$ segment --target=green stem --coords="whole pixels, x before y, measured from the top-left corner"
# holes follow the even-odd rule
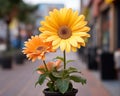
[[[64,69],[66,69],[66,52],[65,51],[63,52],[64,56]]]
[[[46,69],[47,72],[48,70],[45,60],[43,60],[43,63]]]

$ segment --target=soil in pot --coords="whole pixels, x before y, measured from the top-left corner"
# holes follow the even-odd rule
[[[50,92],[48,88],[46,89],[42,92],[46,95],[44,96],[76,96],[76,95],[78,91],[77,89],[73,89],[72,91],[69,91],[64,94],[57,92]]]

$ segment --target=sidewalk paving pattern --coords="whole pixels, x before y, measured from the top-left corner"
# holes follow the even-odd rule
[[[13,69],[11,70],[6,70],[0,69],[0,96],[44,96],[42,92],[42,91],[45,87],[45,84],[41,85],[43,86],[37,86],[35,89],[35,82],[36,82],[38,78],[38,74],[36,72],[32,72],[38,67],[40,63],[40,61],[36,61],[33,65],[31,61],[26,61],[23,65],[19,65],[13,64]],[[82,71],[83,76],[87,79],[87,83],[86,85],[82,85],[78,83],[74,83],[74,87],[78,89],[79,90],[77,94],[77,96],[111,96],[110,93],[103,85],[100,80],[95,77],[90,71],[86,69],[85,65],[76,54],[77,53],[71,53],[67,54],[68,57],[66,58],[70,59],[74,59],[77,61],[71,66],[74,66],[80,70]],[[59,52],[53,54],[49,54],[47,59],[53,58],[54,57],[58,55],[63,55]],[[69,67],[72,64],[68,64]]]

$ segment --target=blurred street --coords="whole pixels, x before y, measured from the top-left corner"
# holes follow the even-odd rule
[[[40,61],[35,62],[34,64],[29,61],[25,61],[23,65],[18,65],[14,63],[13,65],[13,69],[11,70],[6,70],[0,69],[0,77],[1,75],[0,82],[0,96],[43,96],[42,90],[45,88],[45,84],[41,86],[37,86],[36,89],[34,85],[37,80],[38,76],[36,72],[32,71],[35,70],[40,63]],[[120,92],[119,90],[120,88],[119,83],[120,85],[120,81],[103,81],[103,83],[100,79],[99,74],[97,71],[91,71],[86,68],[86,65],[78,55],[77,53],[71,53],[67,54],[67,56],[68,59],[73,59],[77,61],[73,64],[70,65],[77,67],[80,71],[82,71],[83,76],[87,79],[87,84],[85,85],[78,84],[74,84],[74,87],[78,89],[79,90],[77,94],[77,96],[119,96]],[[58,55],[61,55],[62,57],[62,52],[61,54],[59,50],[57,53],[51,54],[48,55],[48,58],[52,58]]]

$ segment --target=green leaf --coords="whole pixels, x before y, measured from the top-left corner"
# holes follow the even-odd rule
[[[86,79],[83,78],[79,76],[73,75],[71,77],[70,75],[70,80],[73,80],[75,82],[81,82],[83,84],[81,85],[86,84]]]
[[[79,71],[76,69],[76,68],[70,67],[67,69],[68,73],[74,73]]]
[[[39,84],[38,80],[35,84],[35,88],[37,85],[38,84]]]
[[[52,75],[56,78],[67,78],[69,76],[69,72],[68,74],[67,70],[61,70],[63,71],[52,72]]]
[[[62,78],[63,74],[62,72],[52,72],[52,75],[57,78]]]
[[[41,74],[39,77],[38,82],[41,86],[42,85],[46,78],[47,74]]]
[[[51,81],[56,81],[57,78],[52,75],[52,73],[49,73],[49,76],[47,77],[49,77]]]
[[[64,94],[68,89],[69,87],[69,79],[59,79],[56,81],[56,85],[60,92]]]
[[[69,73],[68,70],[64,70],[62,71],[63,75],[63,78],[68,78],[69,77]]]
[[[57,59],[61,59],[59,60],[64,61],[64,58],[59,56],[58,56],[52,60]]]
[[[74,62],[76,60],[67,60],[66,64],[67,62],[67,64],[71,62]]]
[[[47,85],[50,91],[54,91],[54,86],[52,82],[51,81],[47,83]]]
[[[68,91],[72,91],[73,89],[72,81],[71,83],[70,81]]]

